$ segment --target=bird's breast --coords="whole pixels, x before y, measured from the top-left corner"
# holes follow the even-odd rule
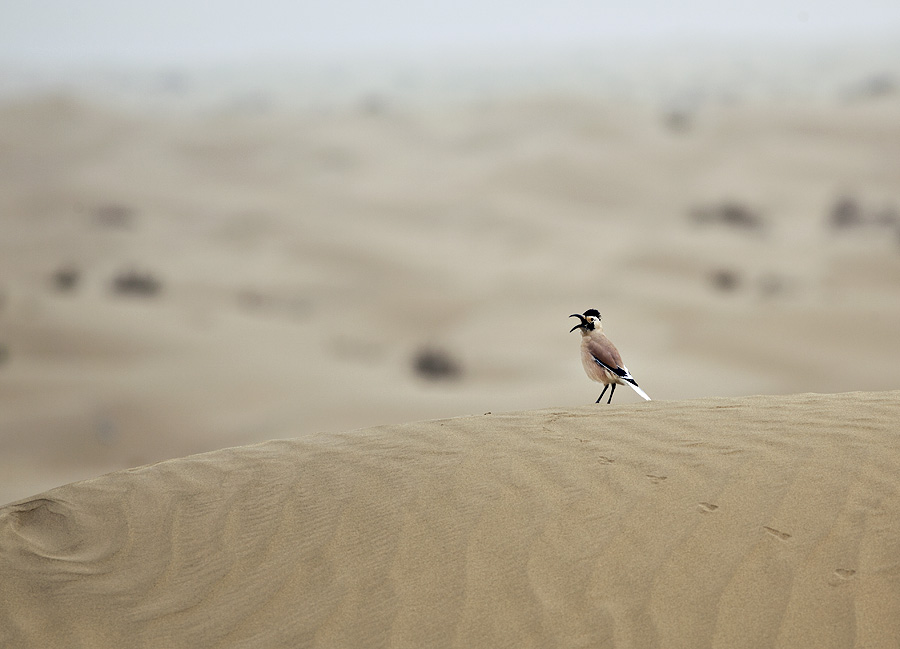
[[[619,378],[607,370],[597,362],[589,350],[586,345],[582,345],[581,358],[584,369],[588,377],[595,381],[606,384],[617,382]]]

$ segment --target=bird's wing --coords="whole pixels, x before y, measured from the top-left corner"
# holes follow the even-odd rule
[[[592,336],[587,343],[587,349],[593,358],[595,362],[611,372],[623,378],[630,378],[630,375],[624,366],[620,355],[615,347],[604,334],[597,336]]]
[[[601,333],[599,336],[591,337],[587,344],[587,348],[594,361],[609,371],[617,375],[633,389],[643,398],[649,401],[650,397],[641,389],[622,362],[621,357],[612,342]]]

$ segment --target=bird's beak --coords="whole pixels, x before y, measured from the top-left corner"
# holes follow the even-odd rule
[[[584,317],[580,314],[573,314],[568,317],[577,317],[580,319],[580,323],[576,325],[571,329],[570,328],[570,333],[576,330],[585,326],[587,322]]]

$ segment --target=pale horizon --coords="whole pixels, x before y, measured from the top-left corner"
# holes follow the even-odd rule
[[[803,2],[721,3],[708,0],[694,0],[674,6],[652,0],[643,0],[622,6],[607,2],[591,4],[570,0],[560,3],[535,0],[526,3],[501,1],[441,3],[424,8],[416,2],[364,2],[349,0],[327,3],[288,3],[278,0],[216,7],[215,12],[197,2],[139,2],[124,4],[110,0],[94,0],[76,4],[52,0],[39,3],[6,3],[0,31],[0,65],[11,67],[53,68],[79,66],[150,67],[161,66],[201,67],[248,62],[314,62],[318,60],[380,56],[406,58],[419,65],[434,57],[492,56],[510,52],[543,53],[582,48],[588,49],[617,47],[641,49],[676,43],[743,43],[750,47],[778,43],[808,48],[841,41],[884,40],[900,35],[900,4],[893,2]]]

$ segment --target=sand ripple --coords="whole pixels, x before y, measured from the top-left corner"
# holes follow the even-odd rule
[[[183,458],[70,485],[0,508],[0,647],[549,647],[894,647],[900,634],[900,439],[900,392],[723,399],[541,411],[441,420],[272,442]]]

